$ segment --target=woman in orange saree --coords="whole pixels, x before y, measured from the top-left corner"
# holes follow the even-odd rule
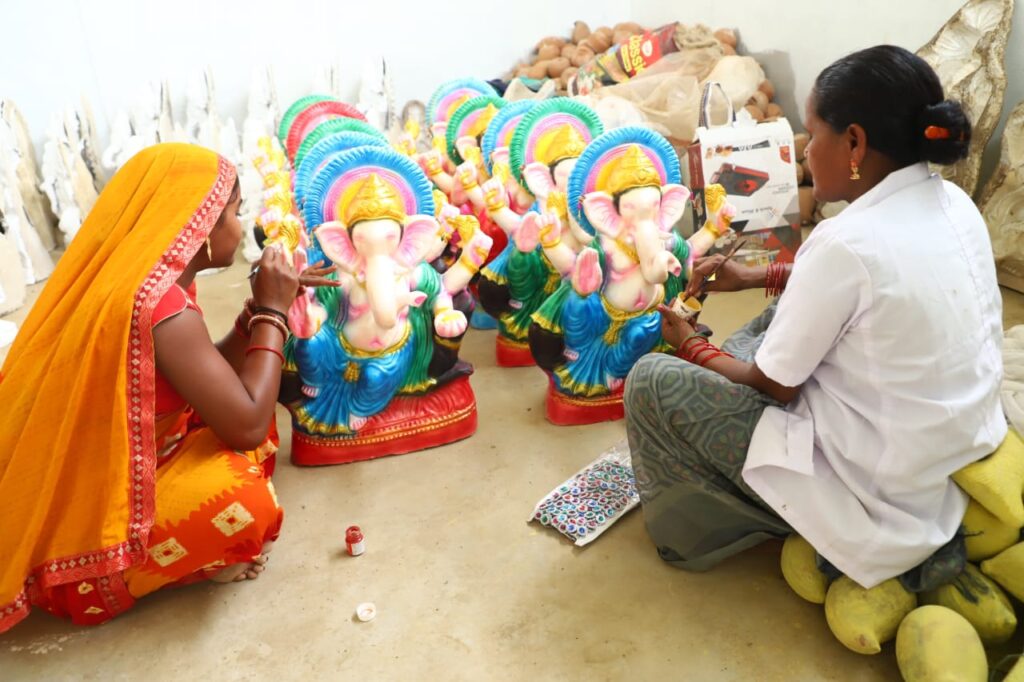
[[[192,279],[200,269],[230,265],[241,235],[235,168],[213,152],[185,144],[163,144],[141,151],[110,180],[33,307],[0,372],[0,561],[0,633],[16,625],[34,605],[81,624],[100,623],[130,608],[137,598],[160,588],[215,577],[226,580],[256,577],[283,520],[270,479],[276,443],[273,421],[286,329],[280,319],[298,290],[298,277],[278,250],[266,249],[253,284],[254,305],[240,315],[234,331],[216,345],[210,340],[194,297]]]

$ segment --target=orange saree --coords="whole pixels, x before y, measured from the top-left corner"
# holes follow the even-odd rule
[[[100,623],[129,608],[136,598],[167,585],[190,583],[225,565],[251,560],[277,532],[282,518],[268,477],[274,442],[246,454],[231,451],[190,415],[187,406],[167,415],[156,415],[156,375],[152,336],[153,312],[203,243],[227,201],[236,177],[232,166],[212,152],[187,144],[162,144],[140,152],[111,179],[54,272],[16,338],[0,374],[0,519],[0,633],[24,618],[33,604],[79,623]]]

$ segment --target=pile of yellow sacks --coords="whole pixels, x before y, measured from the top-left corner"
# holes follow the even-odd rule
[[[903,678],[909,682],[928,681],[985,682],[988,678],[988,664],[984,647],[1004,643],[1012,637],[1018,625],[1014,607],[1006,593],[1024,602],[1024,544],[1020,535],[1024,524],[1024,440],[1012,429],[996,453],[959,471],[953,479],[971,498],[964,519],[968,566],[957,582],[966,587],[974,600],[967,598],[953,583],[919,595],[907,591],[896,578],[866,590],[844,576],[831,583],[816,565],[816,551],[802,538],[794,534],[785,541],[781,558],[782,573],[788,584],[801,597],[813,603],[824,604],[827,623],[840,642],[857,653],[877,654],[885,643],[895,638],[897,659]],[[1005,679],[1010,682],[1024,682],[1024,658],[1016,664]]]

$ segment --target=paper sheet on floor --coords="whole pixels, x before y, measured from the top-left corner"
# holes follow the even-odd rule
[[[632,468],[628,443],[624,440],[602,454],[595,460],[553,490],[537,504],[529,520],[551,527],[574,541],[576,546],[584,546],[596,539],[614,523],[639,504],[639,497]]]

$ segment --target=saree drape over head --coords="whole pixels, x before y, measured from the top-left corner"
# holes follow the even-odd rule
[[[158,439],[172,435],[155,413],[155,368],[152,329],[154,309],[204,243],[228,200],[236,180],[233,166],[209,150],[185,144],[160,144],[138,153],[111,179],[64,255],[17,336],[0,373],[0,557],[0,633],[26,617],[33,602],[61,613],[61,594],[82,596],[95,604],[75,621],[98,622],[125,609],[140,594],[126,585],[125,571],[145,572],[155,524],[160,525],[158,502]],[[205,429],[189,438],[182,418],[178,420],[182,442],[201,443],[210,456],[232,454]],[[195,452],[164,458],[179,462],[198,458]],[[149,578],[141,593],[161,585]]]

